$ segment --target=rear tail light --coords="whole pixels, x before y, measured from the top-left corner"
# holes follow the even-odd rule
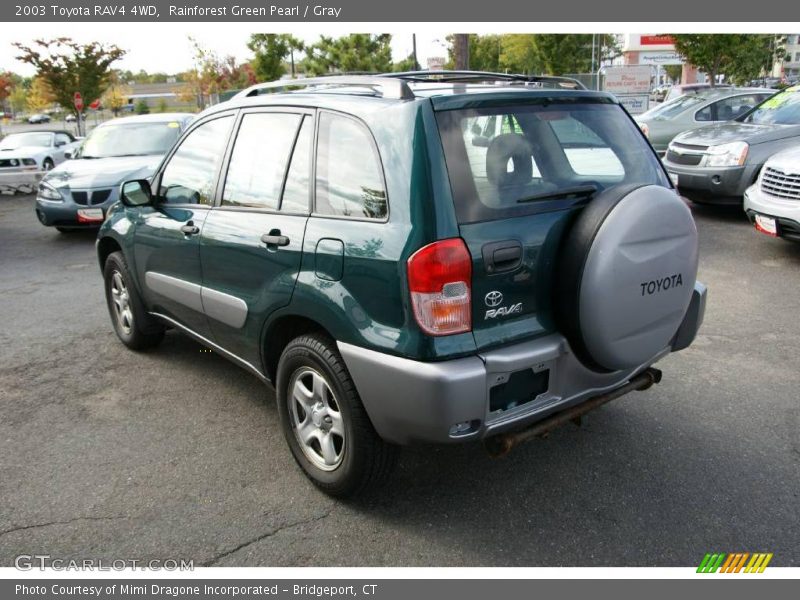
[[[417,322],[424,332],[431,335],[438,336],[467,332],[471,330],[471,257],[463,239],[455,238],[432,243],[420,249],[409,258],[407,266],[409,286],[413,311]]]

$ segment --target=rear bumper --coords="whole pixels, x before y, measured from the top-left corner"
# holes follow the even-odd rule
[[[587,369],[573,354],[566,339],[558,334],[464,358],[435,363],[419,362],[342,343],[338,346],[376,431],[387,441],[402,444],[418,442],[453,443],[481,439],[538,421],[555,412],[621,386],[668,353],[682,349],[691,344],[702,322],[705,309],[706,287],[697,283],[689,309],[671,345],[644,364],[626,371],[600,373]],[[544,376],[544,388],[501,410],[491,411],[491,399],[504,392],[514,374],[532,372]]]

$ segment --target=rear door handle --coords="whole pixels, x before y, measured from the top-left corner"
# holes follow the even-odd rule
[[[272,230],[269,234],[265,234],[261,236],[261,241],[268,246],[280,246],[278,247],[289,246],[290,240],[287,236],[281,235],[279,230]]]
[[[181,232],[187,235],[194,235],[199,233],[200,231],[199,227],[195,226],[191,220],[184,225],[180,227]]]

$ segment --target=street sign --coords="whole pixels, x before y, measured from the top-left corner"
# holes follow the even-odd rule
[[[75,92],[73,99],[74,106],[76,110],[76,111],[80,112],[82,111],[84,107],[84,103],[81,95],[79,92]]]
[[[614,94],[640,94],[649,92],[651,84],[652,69],[648,66],[621,66],[617,67],[609,67],[605,69],[605,82],[604,86],[605,90]]]
[[[641,114],[647,111],[649,106],[649,94],[643,94],[641,95],[621,95],[617,96],[620,103],[631,115],[636,115]]]
[[[89,108],[93,110],[98,110],[101,104],[101,103],[100,99],[95,100],[89,104]]]

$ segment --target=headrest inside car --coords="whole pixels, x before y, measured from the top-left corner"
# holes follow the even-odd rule
[[[488,148],[486,159],[486,171],[489,182],[497,188],[512,186],[523,185],[531,181],[533,172],[532,165],[532,152],[530,144],[523,135],[511,133],[500,135],[493,139]]]

